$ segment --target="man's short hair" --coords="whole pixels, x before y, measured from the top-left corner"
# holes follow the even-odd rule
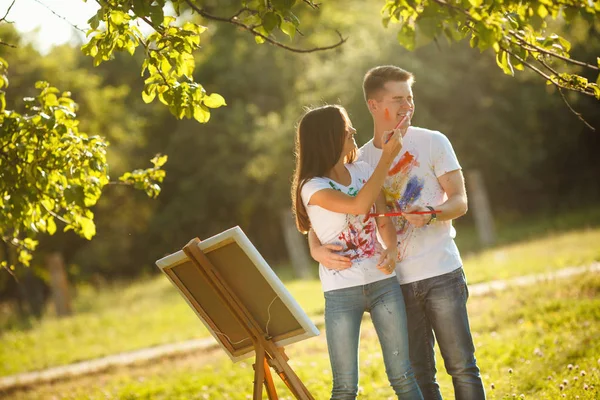
[[[382,66],[378,66],[371,69],[365,74],[363,82],[363,89],[365,101],[377,97],[384,87],[387,82],[393,81],[408,82],[411,87],[414,82],[414,78],[413,74],[399,67],[391,65],[386,65]]]

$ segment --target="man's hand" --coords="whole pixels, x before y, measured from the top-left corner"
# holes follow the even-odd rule
[[[397,248],[395,247],[384,250],[380,257],[379,261],[376,267],[385,274],[389,275],[395,270],[396,266],[397,252]]]
[[[430,220],[432,216],[429,214],[409,214],[412,212],[425,211],[429,211],[429,209],[425,207],[421,206],[414,206],[414,205],[406,208],[403,212],[403,217],[413,226],[418,228],[422,227],[427,224]]]
[[[311,249],[311,257],[325,267],[329,269],[338,271],[350,268],[353,265],[349,257],[343,256],[336,253],[343,250],[343,246],[339,245],[328,244],[314,247],[314,249]]]

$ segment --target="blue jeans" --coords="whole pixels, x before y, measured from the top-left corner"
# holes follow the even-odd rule
[[[474,354],[475,350],[470,330],[466,304],[469,294],[463,269],[459,268],[453,272],[411,283],[401,285],[406,306],[410,347],[410,359],[420,388],[426,400],[438,400],[442,398],[436,376],[434,345],[437,339],[447,372],[451,375],[456,399],[461,400],[476,400],[485,399],[485,392]]]
[[[360,327],[364,311],[369,311],[381,345],[386,371],[390,383],[399,399],[423,399],[410,365],[405,308],[401,290],[396,278],[393,277],[369,284],[325,292],[325,313],[326,335],[333,377],[333,386],[331,399],[355,399],[358,391],[358,352]]]

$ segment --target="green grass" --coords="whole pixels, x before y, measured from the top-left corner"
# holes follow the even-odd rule
[[[204,326],[163,275],[138,281],[128,285],[105,286],[98,290],[88,286],[79,287],[74,306],[76,311],[74,316],[58,319],[50,315],[38,322],[33,322],[30,329],[5,329],[0,335],[0,376],[46,368],[161,344],[209,336]],[[553,235],[540,239],[487,250],[479,254],[465,257],[465,269],[470,284],[490,280],[554,270],[570,265],[584,265],[600,260],[600,228]],[[286,282],[286,286],[308,314],[314,316],[321,314],[323,309],[323,298],[318,280]]]
[[[87,287],[80,288],[74,306],[76,311],[74,316],[61,319],[49,317],[33,323],[30,329],[25,330],[11,329],[0,334],[0,377],[26,371],[37,370],[150,346],[209,336],[204,326],[177,291],[163,275],[151,279],[136,282],[130,285],[118,285],[97,290]],[[301,306],[308,314],[317,314],[324,308],[318,281],[298,282],[286,284],[295,298],[302,299]]]
[[[510,278],[525,275],[544,273],[568,267],[587,265],[593,262],[600,261],[600,228],[589,229],[559,234],[558,233],[537,239],[485,250],[479,253],[463,256],[464,267],[470,284],[493,280]]]
[[[600,392],[600,275],[591,273],[562,281],[548,281],[529,288],[517,288],[469,299],[469,309],[478,359],[489,400],[524,397],[539,400],[564,398],[597,399]],[[115,369],[99,375],[89,376],[74,380],[41,385],[29,389],[9,393],[7,399],[28,400],[52,398],[71,399],[166,399],[251,399],[253,373],[250,360],[233,365],[220,350],[210,354],[168,359],[144,365]],[[328,398],[331,381],[324,333],[319,336],[287,347],[291,365],[316,399]],[[372,325],[367,318],[362,327],[360,356],[360,399],[394,399],[386,379],[379,345]],[[444,398],[453,398],[452,384],[438,355],[438,374]],[[293,398],[275,376],[278,394],[282,400]]]
[[[582,207],[574,210],[567,209],[558,214],[551,211],[538,211],[529,214],[525,217],[521,214],[510,214],[494,215],[496,242],[493,247],[505,246],[514,243],[533,240],[550,235],[562,234],[569,231],[600,227],[600,209],[598,205]],[[479,252],[484,249],[480,243],[474,225],[465,218],[461,218],[454,222],[457,230],[456,244],[463,255]]]

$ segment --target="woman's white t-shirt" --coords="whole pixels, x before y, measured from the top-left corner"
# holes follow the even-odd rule
[[[328,291],[367,284],[395,276],[395,273],[387,275],[376,268],[383,248],[377,238],[377,227],[375,218],[367,218],[363,215],[353,215],[331,211],[316,205],[308,204],[314,193],[326,189],[333,189],[352,196],[356,195],[373,173],[373,168],[365,162],[356,162],[345,165],[351,176],[351,182],[349,186],[345,186],[325,177],[312,178],[303,185],[301,191],[301,197],[311,223],[312,228],[322,244],[334,244],[343,246],[344,250],[338,253],[348,257],[352,260],[352,267],[339,271],[329,269],[320,264],[319,273],[323,291]]]

